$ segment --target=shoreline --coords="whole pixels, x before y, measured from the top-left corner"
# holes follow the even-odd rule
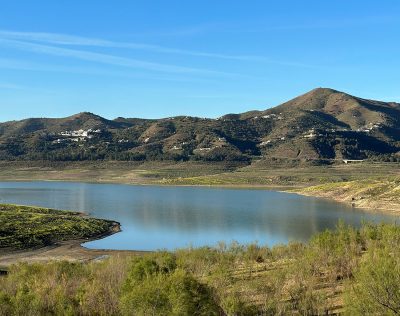
[[[5,252],[4,254],[0,254],[0,271],[7,271],[10,266],[19,263],[27,263],[31,264],[36,263],[43,263],[53,261],[59,261],[80,262],[85,263],[104,259],[112,255],[115,256],[127,256],[144,254],[147,251],[125,250],[99,249],[89,249],[83,246],[82,243],[89,240],[69,240],[71,241],[60,242],[53,245],[39,248]]]
[[[108,237],[121,231],[119,223],[115,222],[108,232],[100,235],[89,238],[81,239],[73,239],[65,241],[61,241],[44,247],[12,250],[10,249],[0,249],[0,272],[6,272],[11,265],[21,263],[42,263],[52,261],[58,261],[81,262],[85,263],[98,260],[101,260],[112,255],[122,256],[133,255],[138,255],[150,252],[149,251],[127,250],[99,249],[89,249],[82,245],[84,243]],[[83,212],[81,216],[86,216]]]
[[[290,191],[279,191],[281,192],[299,195],[302,196],[311,197],[332,201],[336,201],[334,202],[345,204],[354,208],[377,214],[385,214],[400,215],[400,205],[397,205],[398,209],[395,209],[395,206],[391,207],[368,206],[368,205],[359,206],[352,202],[339,198],[335,198],[331,196],[327,196],[320,194],[312,194],[305,192],[292,191],[288,190]]]
[[[268,189],[277,191],[282,188],[295,189],[306,188],[306,185],[295,185],[261,184],[176,184],[157,182],[130,182],[126,181],[104,180],[100,180],[92,181],[81,179],[14,179],[9,179],[11,178],[2,179],[0,176],[0,182],[57,182],[74,183],[97,184],[114,184],[119,185],[142,186],[172,187],[193,187],[216,188],[249,189],[261,190],[265,189],[268,190]],[[288,192],[286,191],[279,191],[282,192]]]

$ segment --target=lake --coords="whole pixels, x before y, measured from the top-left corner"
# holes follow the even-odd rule
[[[235,189],[194,187],[138,186],[132,185],[76,183],[66,182],[36,182],[0,182],[0,203],[9,203],[39,206],[67,210],[84,211],[95,217],[114,220],[121,223],[122,232],[113,235],[100,240],[84,243],[85,247],[97,249],[124,249],[141,250],[172,249],[189,246],[215,245],[220,241],[246,243],[257,242],[261,245],[274,245],[291,241],[307,241],[312,234],[330,228],[334,228],[339,219],[358,228],[363,220],[375,222],[393,222],[398,218],[394,215],[380,214],[355,209],[348,205],[322,199],[266,190]]]

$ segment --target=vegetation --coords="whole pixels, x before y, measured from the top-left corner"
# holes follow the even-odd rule
[[[120,162],[113,161],[91,162],[50,162],[46,161],[14,162],[0,162],[0,180],[70,180],[88,182],[108,182],[158,184],[162,183],[173,184],[200,184],[211,185],[215,183],[227,185],[236,184],[284,186],[307,186],[335,182],[345,182],[363,180],[371,181],[397,177],[400,163],[384,163],[366,162],[350,164],[337,163],[333,164],[329,163],[321,165],[324,161],[318,161],[318,166],[312,161],[289,159],[271,159],[269,160],[260,160],[248,166],[240,162],[215,162],[211,163],[190,161],[184,162]]]
[[[358,231],[339,222],[336,230],[323,232],[316,235],[306,244],[294,243],[271,248],[255,245],[221,244],[216,248],[192,248],[178,250],[172,253],[162,251],[134,257],[111,257],[100,262],[82,263],[52,262],[45,264],[20,264],[11,267],[7,276],[0,277],[0,315],[7,315],[177,315],[286,315],[290,314],[311,315],[323,315],[331,313],[343,313],[347,315],[397,315],[400,311],[400,227],[388,224],[375,225],[365,224]]]
[[[34,207],[11,205],[3,205],[0,205],[0,248],[18,249],[47,246],[55,243],[59,241],[97,237],[111,232],[116,224],[115,222],[104,220],[85,217],[82,213],[74,212],[60,211],[51,209]]]

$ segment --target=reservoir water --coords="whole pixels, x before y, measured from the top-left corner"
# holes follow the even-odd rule
[[[62,182],[0,182],[0,203],[9,203],[39,206],[67,210],[84,211],[95,217],[114,220],[121,223],[122,232],[113,235],[100,240],[84,243],[85,247],[99,249],[122,249],[143,250],[172,249],[189,246],[216,245],[219,241],[244,243],[257,242],[261,245],[272,245],[294,241],[307,241],[312,234],[330,228],[334,228],[340,219],[358,228],[363,221],[380,222],[394,222],[398,217],[391,215],[374,213],[352,208],[348,205],[321,199],[265,190],[229,189],[217,188],[187,187],[142,186],[111,184],[97,184]]]

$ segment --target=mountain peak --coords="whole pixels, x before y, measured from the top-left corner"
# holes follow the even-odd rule
[[[277,107],[273,110],[286,111],[294,109],[303,110],[321,110],[330,105],[333,104],[343,103],[344,99],[349,100],[353,98],[350,95],[330,88],[324,88],[320,87],[312,90],[293,99],[288,101]]]
[[[319,87],[312,90],[305,94],[311,93],[316,94],[326,94],[339,93],[343,93],[339,91],[331,88]]]
[[[72,119],[93,119],[104,120],[104,118],[91,112],[82,112],[75,114],[69,117]]]
[[[331,88],[318,87],[294,99],[300,98],[298,99],[326,99],[336,94],[339,95],[344,96],[344,95],[348,96],[349,95],[345,93]]]

